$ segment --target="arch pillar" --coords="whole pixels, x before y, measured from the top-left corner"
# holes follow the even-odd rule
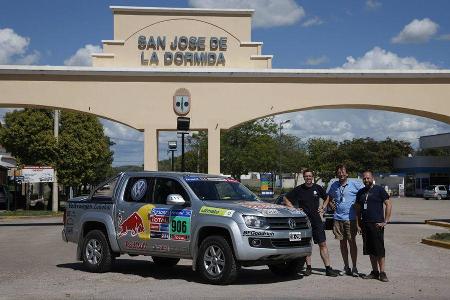
[[[208,173],[211,174],[220,174],[220,134],[221,130],[216,125],[213,127],[209,127],[208,130]]]
[[[158,136],[156,128],[145,128],[144,131],[144,170],[149,171],[158,171]]]

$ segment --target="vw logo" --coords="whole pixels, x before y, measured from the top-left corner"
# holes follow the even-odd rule
[[[290,229],[295,229],[296,227],[296,222],[293,218],[289,218],[288,220],[288,224]]]

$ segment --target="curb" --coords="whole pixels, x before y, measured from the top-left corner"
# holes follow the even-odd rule
[[[425,220],[425,223],[431,225],[443,227],[450,228],[450,223],[446,222],[430,220]]]
[[[450,242],[446,242],[437,240],[427,239],[422,239],[421,243],[433,246],[440,247],[448,249],[450,249]]]

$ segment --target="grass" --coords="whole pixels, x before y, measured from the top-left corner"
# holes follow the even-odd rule
[[[450,232],[446,233],[437,233],[429,237],[429,239],[443,241],[450,242]]]
[[[18,216],[16,217],[27,216],[62,216],[64,212],[56,212],[41,210],[17,210],[15,211],[4,211],[0,212],[0,218],[3,217],[11,217]]]

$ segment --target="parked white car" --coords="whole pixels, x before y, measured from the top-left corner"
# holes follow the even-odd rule
[[[443,199],[448,198],[448,191],[445,185],[431,185],[426,188],[425,189],[423,195],[424,199],[429,200],[427,199],[433,198],[439,200]]]

